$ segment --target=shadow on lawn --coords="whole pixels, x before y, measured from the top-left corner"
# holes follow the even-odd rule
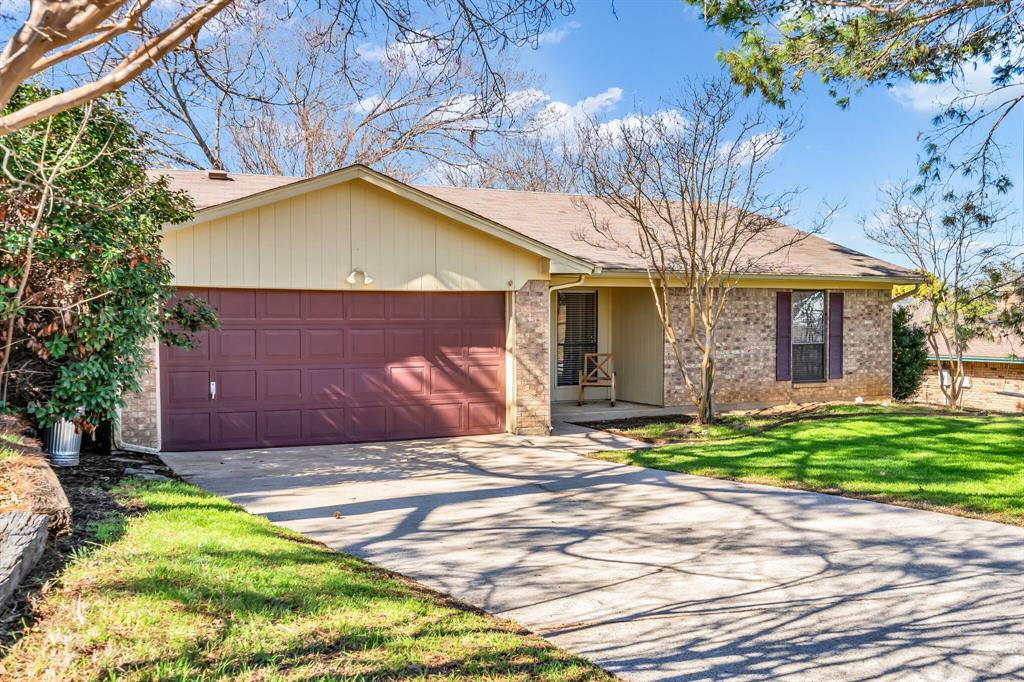
[[[91,588],[119,604],[155,604],[196,617],[212,633],[189,641],[177,651],[120,663],[103,674],[194,679],[256,674],[343,679],[402,679],[441,676],[455,679],[503,676],[532,680],[549,676],[561,680],[611,679],[593,665],[554,647],[509,621],[497,620],[472,607],[348,555],[338,553],[288,530],[277,528],[231,504],[191,486],[176,484],[128,484],[120,493],[129,499],[142,491],[146,498],[145,513],[163,539],[159,550],[133,551],[127,577],[100,581]],[[269,636],[254,647],[250,638],[263,633]]]

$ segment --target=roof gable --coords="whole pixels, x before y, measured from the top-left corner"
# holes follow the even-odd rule
[[[283,182],[277,186],[198,209],[191,221],[167,226],[164,230],[165,234],[284,200],[302,194],[357,180],[363,181],[465,225],[551,260],[551,271],[575,273],[592,273],[599,270],[590,262],[555,248],[456,204],[373,170],[361,164],[356,164],[328,173],[310,178]]]

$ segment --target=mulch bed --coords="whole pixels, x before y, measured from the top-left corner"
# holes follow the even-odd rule
[[[95,524],[112,517],[134,513],[118,504],[110,494],[111,489],[127,476],[125,469],[147,469],[170,478],[178,478],[154,455],[119,452],[107,453],[95,448],[84,448],[77,467],[53,467],[73,510],[71,532],[59,536],[49,543],[46,551],[33,571],[15,594],[7,609],[0,617],[0,653],[13,644],[34,621],[37,606],[59,580],[60,571],[76,553],[96,544]]]

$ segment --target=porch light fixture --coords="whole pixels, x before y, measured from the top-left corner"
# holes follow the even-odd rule
[[[346,279],[349,284],[354,285],[356,284],[359,277],[361,276],[363,285],[371,284],[374,280],[365,270],[355,269],[350,272]]]

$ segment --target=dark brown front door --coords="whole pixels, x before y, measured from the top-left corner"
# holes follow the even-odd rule
[[[180,293],[205,297],[219,313],[222,328],[200,334],[198,347],[191,351],[165,347],[161,352],[162,449],[170,451],[267,447],[495,433],[504,430],[505,369],[504,364],[505,322],[503,293],[426,293],[200,289],[181,289]]]

